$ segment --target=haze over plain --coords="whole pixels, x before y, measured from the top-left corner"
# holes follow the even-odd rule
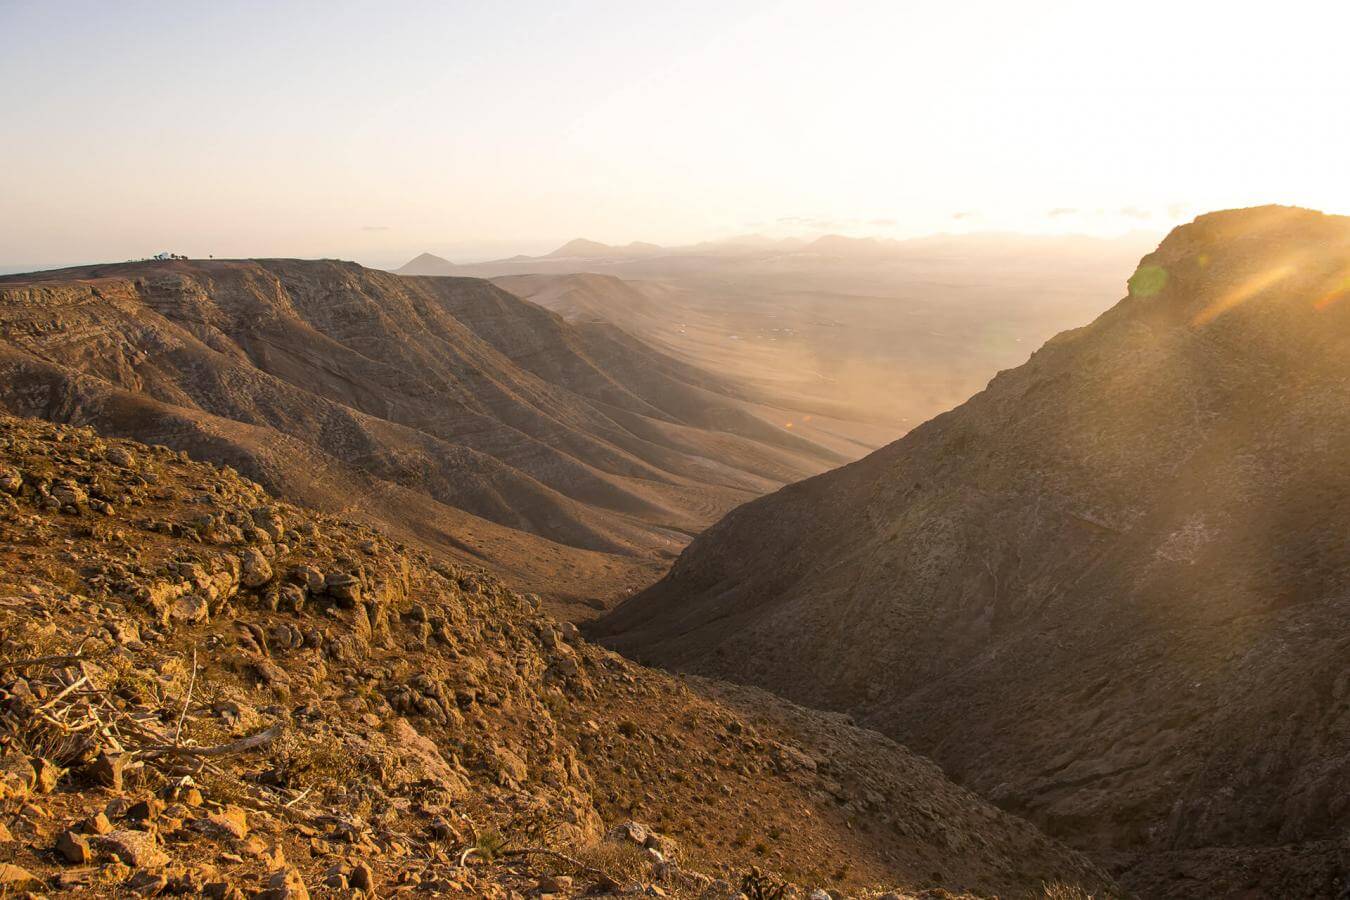
[[[307,897],[407,893],[489,898],[661,895],[697,900],[1347,898],[1350,815],[1350,475],[1350,190],[1344,41],[1350,9],[1319,3],[793,0],[185,4],[0,1],[0,866],[0,895]]]

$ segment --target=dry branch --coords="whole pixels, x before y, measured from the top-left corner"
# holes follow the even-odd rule
[[[92,658],[77,653],[77,654],[52,655],[0,662],[0,671],[43,665],[66,665]]]
[[[215,757],[231,755],[264,746],[273,742],[281,735],[284,729],[282,723],[278,723],[262,731],[236,741],[209,747],[186,747],[171,745],[155,745],[139,748],[136,752],[141,755],[163,755],[205,757]]]
[[[575,858],[561,852],[541,847],[530,847],[504,851],[497,855],[504,857],[544,856],[555,859],[572,868],[572,870],[597,880],[610,884],[619,884],[618,880],[605,871],[588,865]]]
[[[180,746],[182,728],[190,706],[196,681],[198,665],[196,646],[192,652],[192,673],[175,732],[174,737],[174,746]]]

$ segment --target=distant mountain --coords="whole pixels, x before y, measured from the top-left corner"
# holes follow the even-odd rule
[[[519,254],[506,259],[462,265],[457,265],[439,256],[429,253],[420,254],[398,269],[392,270],[395,274],[431,276],[460,274],[485,267],[491,268],[528,266],[544,261],[560,260],[565,262],[603,260],[634,259],[661,254],[668,251],[658,245],[636,241],[624,246],[613,246],[584,239],[576,239],[539,258]]]
[[[1209,896],[1227,878],[1235,895],[1331,896],[1350,814],[1350,473],[1350,220],[1286,207],[1210,214],[1176,230],[1137,267],[1125,299],[1088,326],[1061,334],[964,404],[857,462],[748,503],[696,538],[663,581],[623,605],[597,626],[613,645],[646,661],[760,685],[799,702],[846,712],[932,756],[958,780],[1083,847],[1143,856],[1128,878],[1144,896]]]
[[[677,361],[607,324],[573,323],[478,279],[400,277],[337,261],[217,260],[129,263],[0,278],[0,409],[84,425],[229,463],[283,496],[317,507],[378,520],[403,537],[491,568],[522,587],[562,599],[609,599],[645,582],[705,524],[747,499],[848,458],[762,417],[737,383]]]
[[[747,234],[702,242],[689,246],[690,251],[725,251],[766,250],[788,251],[798,249],[806,245],[808,241],[797,237],[775,238],[759,234]]]
[[[492,279],[493,283],[507,291],[553,311],[569,321],[611,322],[624,327],[632,327],[641,317],[655,315],[659,296],[669,293],[669,288],[648,283],[626,281],[613,276],[589,274],[569,275],[515,275]]]
[[[615,248],[605,244],[584,239],[574,239],[545,255],[545,258],[579,258],[602,257],[614,254]]]
[[[505,275],[490,280],[498,287],[558,314],[570,322],[611,322],[640,336],[647,328],[647,321],[663,316],[661,305],[671,293],[670,287],[651,282],[629,281],[609,275]]]
[[[486,277],[516,274],[575,274],[598,271],[629,277],[649,277],[654,274],[685,273],[707,267],[733,266],[753,268],[790,261],[800,266],[831,264],[854,267],[861,263],[904,265],[945,255],[964,254],[985,257],[1024,253],[1039,257],[1048,255],[1090,259],[1124,248],[1137,255],[1147,251],[1158,235],[1145,232],[1105,239],[1083,235],[1035,235],[989,232],[962,234],[939,234],[902,240],[829,234],[810,240],[749,234],[672,247],[637,241],[624,245],[613,245],[577,238],[542,256],[516,255],[508,258],[456,265],[426,252],[395,271],[399,274],[453,274]]]
[[[643,256],[664,252],[663,248],[655,244],[636,241],[624,246],[614,246],[584,239],[574,239],[545,256],[544,259],[565,258],[580,258],[585,259],[594,258]]]
[[[800,248],[801,252],[834,256],[857,257],[873,257],[895,253],[900,247],[900,241],[884,240],[873,237],[854,238],[835,234],[822,236]]]
[[[396,274],[433,276],[454,274],[456,268],[454,264],[444,258],[428,253],[422,253],[400,268],[395,270]]]
[[[517,274],[576,274],[586,272],[602,272],[628,278],[708,271],[727,267],[755,269],[787,263],[803,266],[830,264],[856,268],[861,261],[881,266],[914,264],[949,254],[967,253],[979,257],[1028,252],[1034,256],[1059,255],[1080,256],[1087,260],[1125,250],[1137,257],[1154,244],[1158,235],[1143,232],[1114,238],[1098,238],[1081,235],[1032,235],[995,233],[941,234],[904,240],[826,235],[809,241],[798,238],[772,238],[754,233],[687,245],[667,247],[645,242],[611,245],[584,239],[572,240],[544,256],[520,256],[452,266],[454,274],[488,277]],[[425,253],[398,272],[409,275],[414,264],[431,256]],[[425,274],[451,274],[448,269]]]
[[[1120,279],[1159,239],[1139,234],[1113,238],[982,233],[932,236],[903,242],[827,236],[810,249],[799,239],[778,240],[752,234],[637,255],[622,255],[612,246],[601,256],[528,257],[457,265],[453,274],[486,278],[573,321],[612,323],[676,358],[753,387],[767,405],[758,412],[851,458],[891,441],[920,422],[971,397],[998,371],[1024,362],[1030,350],[1063,329],[1080,325],[1107,308],[1118,294]]]

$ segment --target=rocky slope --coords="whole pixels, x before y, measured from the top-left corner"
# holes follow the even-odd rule
[[[599,623],[611,644],[646,661],[760,685],[799,702],[843,711],[933,757],[957,780],[1084,848],[1143,856],[1127,876],[1147,894],[1193,896],[1254,890],[1264,896],[1338,896],[1345,888],[1345,830],[1350,824],[1350,555],[1343,537],[1350,515],[1350,220],[1297,209],[1265,208],[1211,214],[1176,230],[1138,267],[1127,298],[1087,327],[1058,335],[1021,367],[999,374],[980,395],[863,460],[749,503],[698,537],[667,578]]]
[[[493,283],[505,290],[557,313],[570,322],[610,322],[636,334],[653,331],[649,323],[652,318],[661,315],[664,306],[677,291],[658,282],[627,281],[613,276],[581,273],[566,275],[510,275],[492,279]]]
[[[0,409],[100,428],[230,463],[289,499],[387,524],[405,538],[478,562],[551,598],[615,597],[650,578],[703,526],[742,501],[847,458],[756,415],[731,382],[662,355],[609,325],[572,323],[477,279],[399,277],[342,262],[269,260],[131,263],[0,278]]]
[[[0,895],[201,895],[215,898],[422,895],[497,897],[635,894],[709,898],[770,897],[874,896],[883,890],[1041,896],[1049,883],[1061,898],[1113,888],[1085,858],[945,780],[934,765],[838,715],[818,714],[748,692],[646,670],[589,643],[539,612],[538,600],[464,567],[446,564],[364,525],[280,503],[234,470],[193,462],[183,452],[98,437],[92,430],[0,415]]]
[[[819,335],[803,335],[799,346],[787,339],[797,330],[801,311],[776,293],[755,302],[756,311],[748,316],[744,299],[723,303],[723,297],[665,282],[621,279],[612,275],[581,274],[508,275],[491,280],[502,289],[558,313],[571,323],[610,323],[657,349],[706,371],[716,372],[736,384],[741,398],[752,413],[847,459],[854,459],[892,440],[907,429],[883,409],[885,402],[873,394],[862,404],[841,403],[841,394],[852,390],[838,378],[822,375],[822,369],[840,373],[815,355],[830,355]]]

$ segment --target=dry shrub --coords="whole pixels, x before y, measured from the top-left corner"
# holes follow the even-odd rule
[[[1087,891],[1080,886],[1061,882],[1053,882],[1042,885],[1042,897],[1046,900],[1095,900],[1097,894]]]
[[[139,667],[131,660],[124,657],[113,655],[108,658],[108,667],[111,671],[111,682],[108,687],[113,693],[126,700],[133,703],[149,705],[158,705],[161,699],[159,682],[143,668]]]
[[[36,625],[24,622],[21,628],[18,622],[11,622],[14,627],[5,629],[6,633],[0,646],[0,658],[6,661],[73,653],[72,648],[66,646],[67,636],[59,631],[54,624]]]
[[[591,868],[600,870],[620,884],[624,884],[636,881],[650,881],[652,876],[651,866],[642,849],[628,842],[604,841],[587,846],[577,853],[576,857],[579,862]]]
[[[34,719],[22,727],[6,728],[0,734],[0,751],[6,753],[15,752],[31,758],[40,758],[54,762],[59,766],[67,767],[79,760],[88,751],[89,741],[85,736],[69,734],[49,726],[40,720]]]
[[[741,892],[750,900],[782,900],[788,896],[789,889],[786,883],[762,872],[757,868],[753,868],[742,879],[740,887]]]
[[[305,734],[291,728],[272,746],[273,780],[290,789],[313,789],[323,790],[344,784],[355,774],[356,762],[339,737],[331,732]]]
[[[491,862],[508,848],[509,842],[497,830],[489,828],[479,833],[476,837],[473,848],[479,858],[486,862]]]

